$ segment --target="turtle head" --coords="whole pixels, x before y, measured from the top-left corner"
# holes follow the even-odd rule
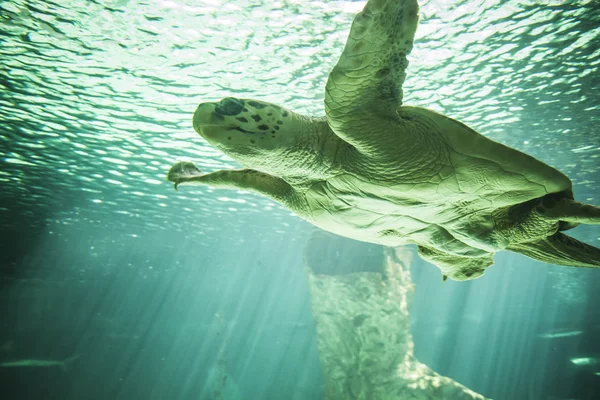
[[[308,118],[294,113],[277,105],[260,101],[227,97],[218,102],[209,102],[200,104],[194,114],[193,123],[194,130],[212,145],[237,161],[244,166],[279,176],[286,175],[289,171],[292,163],[297,159],[302,135],[306,133]]]

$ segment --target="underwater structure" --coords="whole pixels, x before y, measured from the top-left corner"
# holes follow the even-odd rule
[[[408,249],[385,249],[372,245],[358,246],[354,243],[355,252],[346,256],[339,250],[333,255],[337,261],[327,255],[329,250],[340,246],[328,246],[328,235],[318,231],[309,241],[305,255],[311,298],[312,312],[316,327],[317,343],[324,381],[323,399],[334,400],[366,399],[373,400],[405,400],[482,399],[486,398],[449,378],[439,375],[414,357],[414,344],[410,330],[409,308],[415,288],[411,280],[409,267],[412,256]]]

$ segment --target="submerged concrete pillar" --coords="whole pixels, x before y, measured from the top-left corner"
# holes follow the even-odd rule
[[[361,261],[372,265],[350,266],[360,259],[342,261],[341,268],[328,268],[327,263],[324,236],[319,234],[319,240],[310,240],[306,259],[311,298],[312,312],[316,325],[317,345],[324,378],[324,398],[330,400],[362,399],[367,400],[399,400],[422,399],[441,400],[484,399],[484,397],[447,377],[441,376],[419,361],[413,356],[414,344],[410,331],[409,306],[415,289],[410,277],[411,252],[401,249],[381,249],[382,257],[374,257]],[[373,248],[369,247],[368,251],[373,252]]]

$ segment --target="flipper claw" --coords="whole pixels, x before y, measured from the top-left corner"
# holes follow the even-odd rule
[[[178,186],[182,183],[196,179],[204,175],[201,170],[196,167],[193,163],[189,162],[184,162],[180,161],[173,165],[170,169],[167,175],[167,180],[174,183],[174,189],[178,191]]]

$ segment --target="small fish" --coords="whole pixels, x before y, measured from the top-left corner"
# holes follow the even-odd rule
[[[551,331],[546,333],[540,334],[537,336],[543,339],[558,339],[578,336],[584,333],[582,330],[553,330]]]
[[[588,367],[600,365],[600,358],[598,357],[578,357],[576,358],[571,358],[570,360],[574,365],[582,367]]]
[[[62,361],[58,360],[27,359],[16,360],[12,361],[2,362],[0,363],[0,367],[5,368],[14,368],[21,367],[38,368],[57,367],[61,368],[64,372],[68,372],[68,365],[72,363],[76,360],[82,355],[76,354]]]

